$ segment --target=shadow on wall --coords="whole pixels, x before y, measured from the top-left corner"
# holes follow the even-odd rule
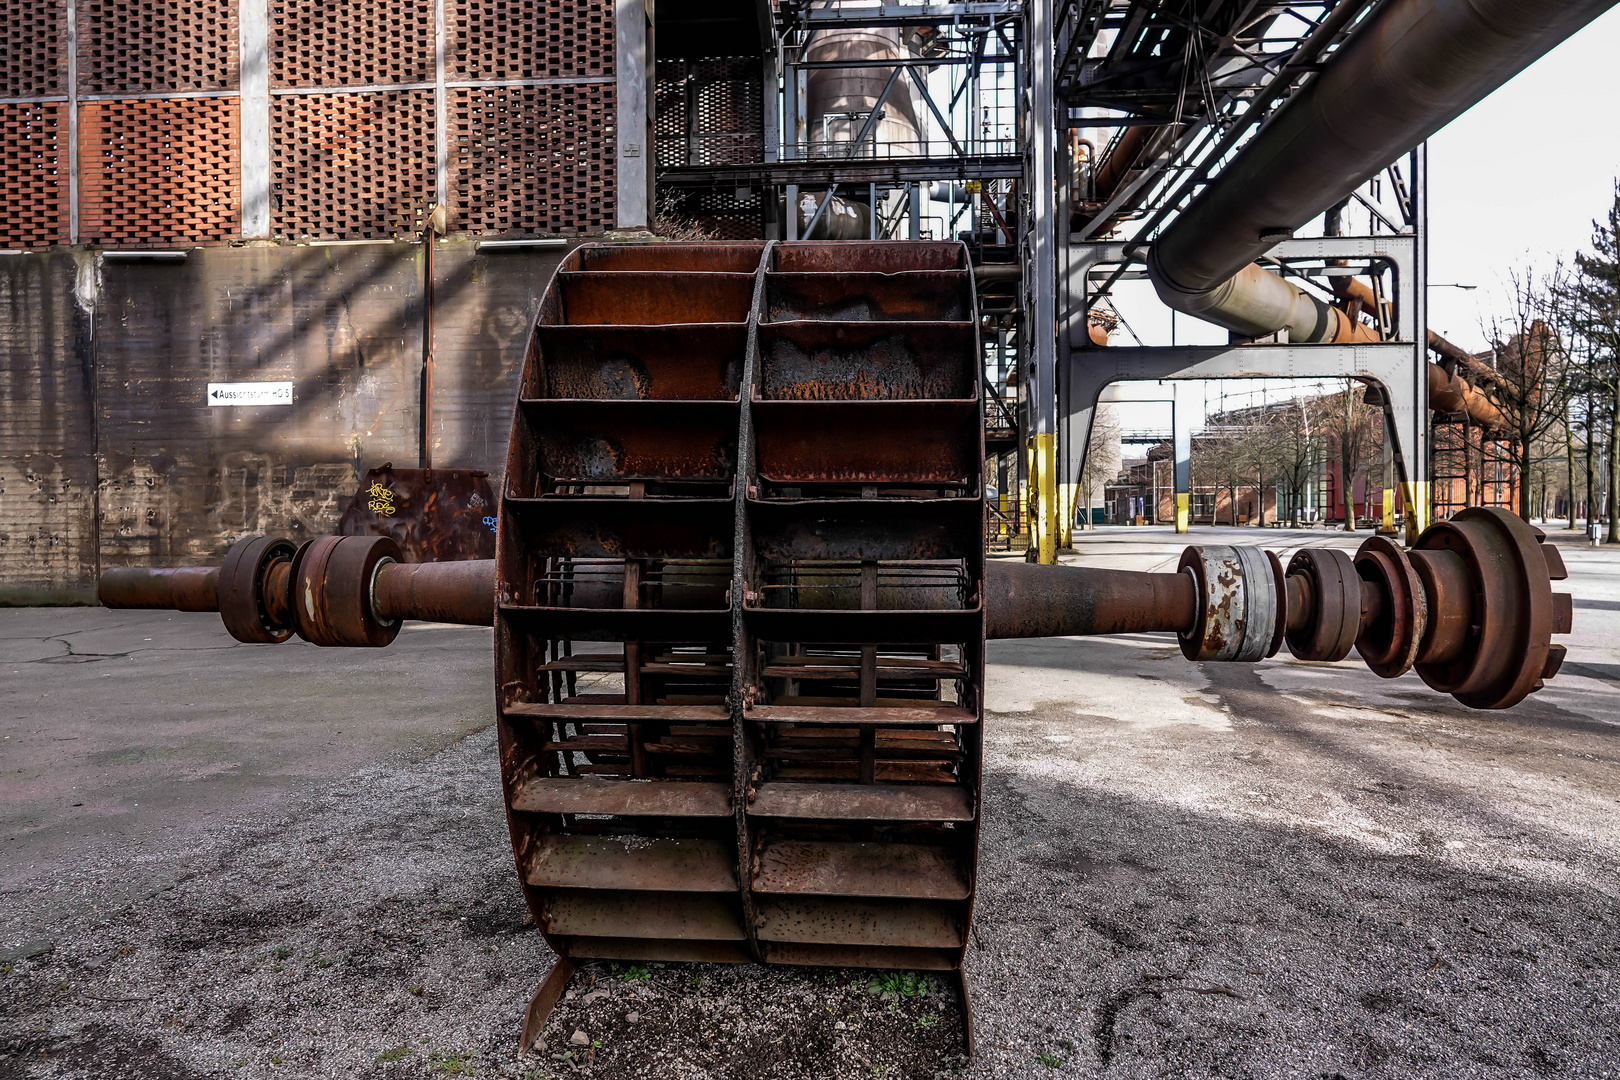
[[[1,338],[10,388],[0,419],[0,482],[25,501],[0,488],[0,603],[93,602],[95,574],[104,565],[185,565],[215,561],[245,533],[276,532],[298,540],[332,531],[365,470],[388,459],[414,463],[418,456],[421,349],[421,248],[414,243],[194,249],[184,263],[103,263],[92,317],[73,299],[72,255],[0,256],[0,286],[9,290],[13,316]],[[563,249],[485,255],[463,241],[443,243],[436,254],[434,458],[441,467],[483,468],[498,477],[504,458],[516,383],[535,310]],[[290,407],[208,407],[207,382],[293,382],[296,403]],[[83,359],[79,381],[64,380],[76,348]],[[33,528],[28,535],[5,536],[14,521]],[[40,362],[39,342],[53,343],[50,363]],[[61,476],[41,471],[41,447]]]

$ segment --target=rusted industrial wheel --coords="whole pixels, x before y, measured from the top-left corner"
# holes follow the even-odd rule
[[[218,576],[218,603],[220,615],[228,632],[239,641],[250,643],[278,643],[286,641],[294,632],[291,623],[271,616],[264,589],[269,570],[275,562],[292,560],[297,550],[293,542],[281,537],[255,536],[244,538],[233,545],[227,554]]]
[[[1221,661],[1256,662],[1267,656],[1276,633],[1279,600],[1273,562],[1266,552],[1254,547],[1192,546],[1184,550],[1177,569],[1193,578],[1198,607],[1193,625],[1177,636],[1184,656],[1190,661]]]
[[[581,247],[561,266],[542,303],[515,413],[498,527],[496,639],[503,776],[516,863],[536,923],[561,956],[960,969],[974,890],[983,680],[982,398],[971,273],[961,244],[726,243]]]
[[[298,550],[291,569],[291,595],[295,627],[299,636],[316,645],[331,647],[379,647],[389,645],[400,630],[398,621],[385,622],[377,616],[373,599],[376,573],[384,563],[397,561],[400,550],[393,538],[377,536],[325,536],[309,541]]]
[[[1406,553],[1400,546],[1386,537],[1374,536],[1364,542],[1353,560],[1360,579],[1376,586],[1385,600],[1376,618],[1365,622],[1355,640],[1356,650],[1374,673],[1385,678],[1395,678],[1411,670],[1427,627],[1427,599],[1418,575]]]
[[[1288,576],[1300,578],[1306,586],[1312,616],[1304,626],[1290,628],[1286,636],[1291,655],[1303,660],[1336,662],[1347,657],[1358,635],[1361,615],[1360,579],[1350,554],[1336,548],[1308,547],[1296,552],[1287,567]]]
[[[1502,509],[1474,507],[1424,531],[1414,547],[1413,561],[1431,594],[1430,629],[1415,666],[1424,683],[1475,709],[1509,708],[1539,687],[1542,677],[1555,672],[1564,650],[1550,644],[1556,620],[1548,562],[1535,531],[1517,516]]]

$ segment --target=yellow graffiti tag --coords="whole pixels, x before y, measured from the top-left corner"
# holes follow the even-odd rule
[[[392,490],[376,482],[366,491],[369,498],[368,505],[373,512],[383,516],[391,516],[395,514],[396,510],[394,503]]]

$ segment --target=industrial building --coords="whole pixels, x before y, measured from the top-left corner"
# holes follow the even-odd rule
[[[411,625],[493,627],[499,793],[523,907],[553,953],[510,1032],[523,1052],[537,1045],[580,965],[719,963],[931,973],[955,994],[964,1052],[976,1050],[968,972],[994,753],[986,720],[997,646],[1035,638],[1082,657],[1080,638],[1161,636],[1199,670],[1246,670],[1283,650],[1305,665],[1358,659],[1438,709],[1511,710],[1555,682],[1576,620],[1559,547],[1517,515],[1484,446],[1522,441],[1536,396],[1428,331],[1428,137],[1608,9],[1609,1],[1416,0],[960,0],[588,1],[234,0],[221,10],[89,0],[7,0],[12,44],[0,51],[0,167],[10,210],[1,223],[0,602],[214,613],[268,672],[293,638],[327,649],[383,649]],[[1242,510],[1196,475],[1194,380],[1336,379],[1366,416],[1368,469],[1312,462],[1315,501],[1389,526],[1357,548],[1198,543],[1197,529]],[[1194,543],[1151,573],[1062,560],[1087,512],[1093,421],[1115,383],[1156,381],[1175,410],[1170,438],[1110,493],[1105,519],[1164,520]],[[1201,323],[1205,343],[1143,344],[1129,324],[1144,305]],[[1303,481],[1256,510],[1272,520],[1302,506]],[[1537,364],[1523,337],[1500,371]]]

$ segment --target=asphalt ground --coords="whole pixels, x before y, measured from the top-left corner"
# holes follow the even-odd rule
[[[1383,682],[1353,658],[1339,664],[1190,665],[1164,635],[991,643],[979,896],[967,966],[979,1053],[964,1062],[955,989],[944,982],[843,971],[639,964],[583,966],[533,1055],[515,1055],[517,1022],[551,958],[521,903],[502,816],[491,720],[489,631],[413,625],[386,651],[234,646],[211,615],[43,608],[0,612],[0,1080],[13,1077],[1060,1077],[1596,1077],[1620,1075],[1620,768],[1620,549],[1587,549],[1557,535],[1570,569],[1577,627],[1563,675],[1511,712],[1473,713],[1408,677]],[[1170,570],[1184,540],[1162,529],[1121,529],[1081,534],[1079,558],[1093,565]],[[1201,529],[1196,542],[1357,543],[1359,535]]]

